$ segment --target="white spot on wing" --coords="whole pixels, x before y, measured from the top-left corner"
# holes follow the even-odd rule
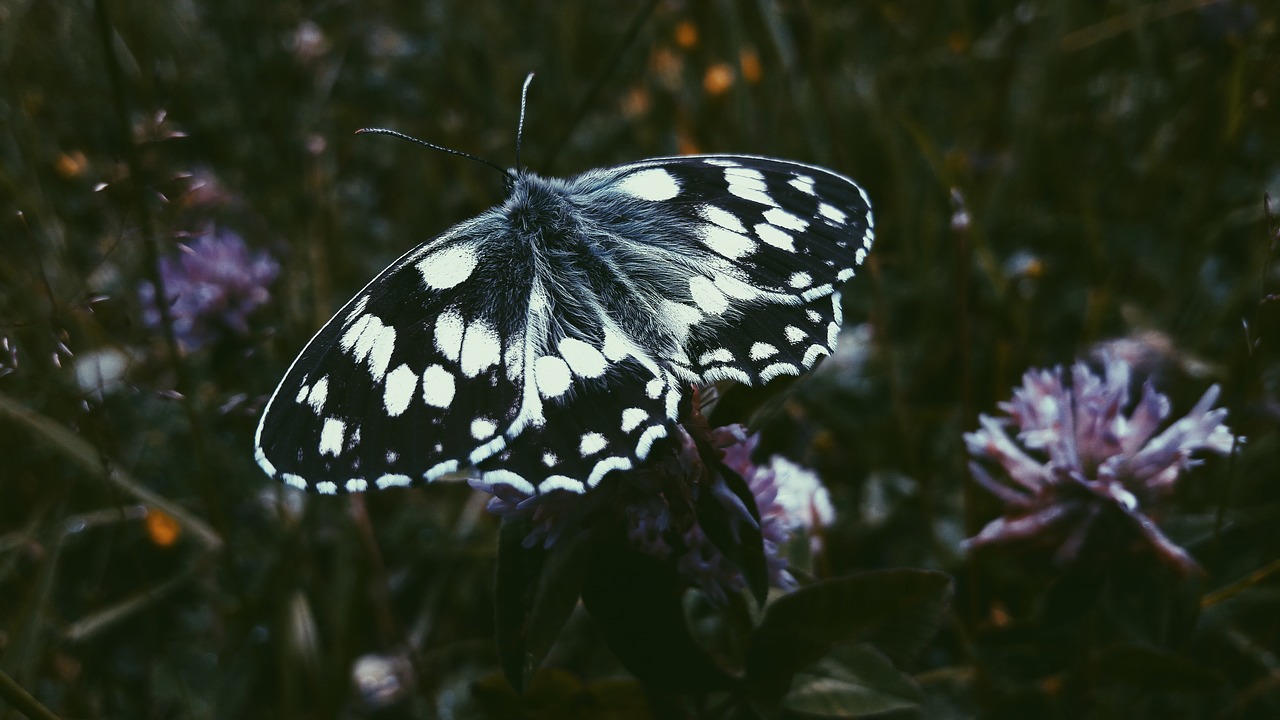
[[[705,371],[703,375],[703,381],[710,383],[731,380],[750,385],[752,381],[750,376],[742,370],[736,367],[716,366]]]
[[[729,186],[731,193],[736,188],[763,191],[767,189],[764,179],[764,175],[758,170],[739,166],[734,166],[724,169],[724,177]]]
[[[809,195],[816,195],[813,178],[805,175],[798,175],[788,182],[791,186]]]
[[[327,396],[327,385],[328,387],[327,375],[319,379],[312,388],[308,399],[308,403],[317,413],[322,412]]]
[[[581,456],[585,458],[602,450],[608,445],[607,440],[602,434],[594,432],[586,432],[581,437],[579,449]]]
[[[703,218],[717,226],[736,233],[744,234],[748,231],[741,220],[735,215],[722,208],[711,205],[702,205],[699,209],[699,213]]]
[[[758,298],[763,292],[743,281],[728,275],[722,274],[718,274],[715,279],[715,284],[718,289],[727,296],[739,300],[745,300],[749,301]]]
[[[696,228],[699,234],[703,244],[713,251],[729,259],[736,260],[747,256],[756,250],[757,246],[756,242],[746,235],[717,225],[706,224]]]
[[[718,348],[702,355],[698,360],[699,365],[706,365],[719,362],[724,363],[733,362],[735,358],[732,352],[725,348]]]
[[[356,302],[347,318],[347,322],[349,322],[363,314],[367,306],[369,299],[369,295],[366,294],[361,296]]]
[[[494,470],[482,473],[481,478],[482,482],[492,485],[506,485],[527,496],[532,496],[537,492],[534,486],[517,473],[507,470]]]
[[[787,211],[780,208],[772,208],[764,213],[764,218],[771,223],[782,228],[800,232],[807,230],[809,222]]]
[[[555,467],[559,462],[559,457],[553,452],[547,451],[543,453],[542,460],[543,464],[549,467]]]
[[[759,342],[755,342],[749,351],[751,360],[761,360],[775,355],[778,351],[776,347],[770,344]]]
[[[824,284],[804,291],[801,296],[804,301],[808,302],[822,297],[832,293],[834,287],[830,284]]]
[[[440,408],[448,408],[453,400],[456,388],[456,383],[454,375],[437,363],[425,368],[422,376],[423,392],[423,399],[429,405]]]
[[[689,327],[703,319],[703,314],[696,308],[669,300],[664,298],[660,304],[659,313],[660,317],[666,320],[669,328],[682,342],[687,335]]]
[[[336,494],[337,488],[336,482],[328,481],[321,481],[316,484],[315,488],[318,493],[322,494],[331,495]]]
[[[819,344],[813,344],[808,347],[802,360],[805,367],[811,367],[819,358],[824,357],[830,354],[828,349],[824,346]]]
[[[669,378],[669,382],[668,389],[664,397],[665,408],[668,418],[673,420],[678,417],[681,394],[674,378]]]
[[[380,319],[370,313],[362,316],[352,324],[339,341],[339,345],[344,349],[351,352],[357,363],[367,360],[372,377],[376,381],[382,380],[396,342],[396,332],[394,328],[383,324]]]
[[[847,218],[847,214],[841,210],[827,203],[821,203],[819,206],[819,213],[824,217],[836,224],[843,224]]]
[[[608,366],[608,362],[603,354],[590,344],[575,338],[563,338],[558,345],[561,355],[575,374],[584,377],[597,378],[603,375]]]
[[[339,344],[344,350],[351,351],[355,344],[366,329],[368,325],[373,317],[372,315],[361,315],[353,320],[339,341]]]
[[[623,471],[631,469],[632,465],[631,461],[626,458],[613,456],[603,459],[597,462],[589,475],[587,482],[587,487],[595,487],[603,478],[608,473],[612,471]]]
[[[792,274],[787,283],[792,287],[798,289],[808,287],[812,282],[812,276],[807,272],[799,271]]]
[[[772,197],[762,190],[751,187],[745,187],[740,184],[730,184],[728,189],[730,193],[743,199],[763,205],[772,206],[776,207],[778,204]]]
[[[654,425],[644,431],[637,442],[636,455],[639,459],[644,460],[648,455],[651,450],[653,443],[667,435],[667,430],[665,426],[661,425]]]
[[[571,379],[569,367],[564,360],[556,356],[547,355],[538,358],[534,365],[537,388],[543,397],[557,397],[565,393],[569,387]]]
[[[318,449],[321,456],[326,454],[336,456],[341,452],[345,431],[345,424],[342,420],[330,417],[326,419],[323,425]]]
[[[802,341],[807,337],[807,333],[803,330],[793,325],[789,325],[785,327],[784,332],[789,342],[794,344]]]
[[[483,461],[502,451],[506,446],[506,439],[502,436],[498,436],[493,438],[483,445],[472,451],[468,457],[469,462],[474,465]]]
[[[450,309],[438,316],[435,328],[435,346],[445,357],[454,362],[458,362],[464,333],[464,323],[462,318],[456,310]]]
[[[281,476],[281,480],[288,485],[295,488],[304,490],[307,488],[308,484],[306,480],[300,476],[290,473],[283,473]]]
[[[795,252],[794,241],[793,237],[788,233],[773,225],[766,223],[761,223],[754,226],[754,230],[756,234],[763,242],[774,247],[791,252]]]
[[[477,440],[484,440],[493,436],[497,429],[497,425],[491,420],[487,418],[475,418],[471,423],[470,430],[473,437]]]
[[[654,167],[641,170],[628,175],[616,186],[618,190],[640,199],[652,201],[665,201],[673,198],[680,193],[679,184],[671,173],[661,168]]]
[[[544,493],[555,490],[563,490],[579,494],[584,493],[586,489],[582,482],[576,480],[563,475],[556,475],[545,478],[538,487],[538,493]]]
[[[367,488],[367,483],[364,479],[358,478],[346,480],[345,486],[346,492],[364,492]]]
[[[646,383],[646,396],[651,399],[656,399],[660,396],[664,386],[663,381],[659,378],[654,378]]]
[[[627,408],[622,413],[622,418],[620,428],[625,433],[629,433],[645,421],[649,416],[648,412],[640,408]]]
[[[461,349],[460,364],[463,374],[469,377],[474,377],[486,369],[499,363],[501,359],[501,344],[496,332],[485,321],[477,319],[467,326]]]
[[[795,365],[790,363],[776,363],[766,367],[761,371],[760,376],[762,383],[767,383],[776,377],[783,375],[799,375],[799,370]]]
[[[375,480],[375,486],[380,489],[385,489],[389,487],[405,487],[411,485],[411,477],[401,474],[384,474]]]
[[[401,415],[408,407],[417,388],[418,376],[407,364],[401,364],[387,375],[384,391],[384,407],[388,415],[393,417]]]
[[[604,334],[603,355],[609,360],[615,362],[619,361],[626,357],[630,352],[631,343],[622,334],[617,331],[610,325],[605,325]]]
[[[457,460],[447,460],[436,465],[426,471],[423,475],[423,479],[427,482],[431,482],[443,476],[457,471],[459,464]]]
[[[728,300],[709,278],[701,275],[696,275],[689,280],[690,293],[696,304],[705,312],[709,314],[720,314],[729,308]]]
[[[454,287],[466,280],[474,270],[477,264],[474,248],[469,245],[457,245],[432,254],[417,263],[418,270],[422,274],[424,283],[430,288],[440,290]]]
[[[837,341],[840,328],[839,324],[832,322],[828,324],[827,333],[827,343],[830,348],[834,349],[837,345]]]

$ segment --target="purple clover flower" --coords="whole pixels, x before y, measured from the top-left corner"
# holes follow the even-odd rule
[[[690,492],[711,492],[734,523],[755,524],[755,519],[714,468],[708,468],[699,449],[700,442],[723,455],[722,463],[745,479],[757,506],[770,584],[783,589],[793,589],[798,584],[788,569],[786,549],[798,532],[809,532],[834,521],[834,510],[828,492],[813,472],[776,455],[766,464],[755,465],[750,458],[760,438],[748,434],[742,425],[732,425],[709,430],[695,422],[677,427],[677,440],[669,452],[644,468],[610,479],[614,481],[583,496],[566,493],[525,496],[507,486],[470,481],[475,488],[494,494],[487,509],[505,518],[529,520],[534,527],[524,544],[552,546],[565,533],[578,531],[591,515],[611,506],[619,509],[628,541],[644,553],[673,562],[679,573],[714,599],[724,601],[727,593],[745,589],[745,580],[738,568],[723,556],[697,523],[688,504]]]
[[[980,429],[964,435],[968,451],[978,462],[969,463],[974,480],[1004,502],[1006,512],[965,543],[968,548],[1029,540],[1056,547],[1054,561],[1061,565],[1076,559],[1100,519],[1108,514],[1126,518],[1136,534],[1161,560],[1186,573],[1199,569],[1190,555],[1164,535],[1151,517],[1166,507],[1178,478],[1201,461],[1195,456],[1206,451],[1226,455],[1233,448],[1233,434],[1223,422],[1227,410],[1213,407],[1220,389],[1212,385],[1187,415],[1162,428],[1171,411],[1170,401],[1147,380],[1137,403],[1130,405],[1131,366],[1111,353],[1102,355],[1103,377],[1096,376],[1083,361],[1071,367],[1071,386],[1064,384],[1062,368],[1028,371],[1010,401],[998,404],[1008,418],[980,417]],[[994,477],[986,468],[994,463],[1002,471]]]
[[[228,331],[240,335],[248,334],[248,315],[270,299],[269,287],[279,273],[279,265],[264,251],[251,251],[239,234],[223,229],[211,228],[195,238],[193,242],[181,246],[182,252],[178,257],[165,257],[160,260],[160,273],[170,300],[169,307],[175,335],[184,352],[192,352],[212,342]],[[143,321],[149,328],[159,328],[161,321],[155,286],[145,282],[138,290],[144,309]]]

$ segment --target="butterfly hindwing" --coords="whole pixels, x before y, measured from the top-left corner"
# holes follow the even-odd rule
[[[840,322],[839,287],[862,261],[871,243],[871,215],[866,196],[851,180],[821,168],[752,156],[693,156],[650,160],[559,180],[518,173],[507,202],[409,252],[371,282],[316,335],[292,366],[264,411],[257,438],[259,462],[267,472],[294,486],[331,493],[430,481],[454,471],[468,471],[490,485],[505,484],[528,495],[554,489],[585,492],[611,472],[636,468],[674,427],[682,400],[692,384],[728,379],[754,384],[804,372],[833,350]]]
[[[833,350],[841,319],[839,286],[848,280],[869,251],[873,235],[869,202],[861,188],[846,177],[819,167],[753,156],[717,155],[654,159],[605,171],[613,185],[627,187],[638,176],[647,180],[640,188],[661,200],[670,214],[663,228],[661,249],[643,245],[634,252],[686,272],[671,298],[679,303],[674,314],[693,318],[678,356],[670,359],[702,382],[730,379],[750,384],[765,383],[781,375],[800,375]],[[623,241],[640,245],[645,239],[632,236]]]

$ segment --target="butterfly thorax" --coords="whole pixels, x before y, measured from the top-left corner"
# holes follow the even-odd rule
[[[555,178],[545,179],[527,171],[519,171],[508,198],[499,209],[511,230],[535,240],[544,238],[564,238],[574,230],[574,208],[569,196],[570,190],[564,181]]]

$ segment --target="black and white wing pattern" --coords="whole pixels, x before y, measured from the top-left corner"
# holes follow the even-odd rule
[[[264,410],[256,436],[256,458],[266,473],[296,487],[328,494],[428,482],[459,470],[530,495],[556,490],[586,492],[611,472],[634,468],[672,431],[690,385],[727,379],[758,385],[783,375],[800,375],[833,351],[841,321],[840,286],[853,275],[872,245],[873,227],[869,200],[853,180],[819,167],[754,156],[720,155],[661,158],[587,173],[565,180],[518,173],[507,201],[408,252],[366,286],[320,330],[296,359]]]

